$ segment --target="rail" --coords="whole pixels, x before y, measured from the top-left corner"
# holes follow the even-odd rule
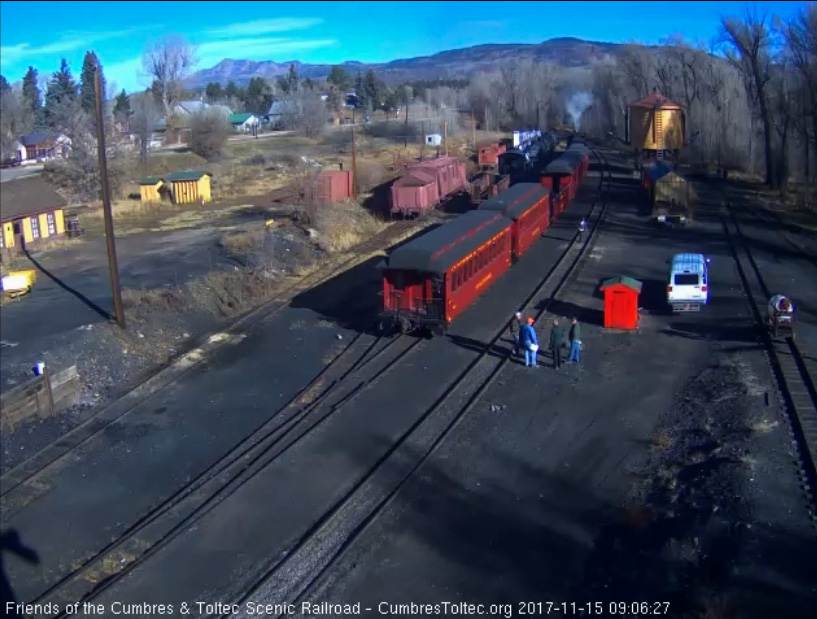
[[[169,381],[154,388],[153,382],[159,379],[158,372],[128,392],[121,394],[120,398],[97,411],[81,424],[0,477],[0,499],[5,496],[72,453],[81,446],[135,409],[149,397],[173,383],[198,366],[200,362],[189,364]],[[380,249],[385,245],[397,240],[411,229],[415,223],[398,221],[392,224],[384,231],[350,250],[348,259],[324,269],[319,269],[275,296],[259,308],[243,316],[225,331],[230,335],[246,332],[255,325],[270,318],[285,308],[292,298],[309,289],[324,283],[360,262],[362,257]],[[120,401],[130,394],[137,394],[124,406],[120,405]],[[186,356],[182,354],[169,364],[171,366]],[[216,342],[208,352],[214,351],[220,345]],[[143,394],[138,391],[142,389],[148,392]]]
[[[817,519],[814,515],[817,507],[817,392],[813,377],[807,366],[806,360],[792,336],[775,338],[766,327],[765,305],[772,296],[741,229],[739,221],[731,204],[727,204],[722,226],[738,270],[743,289],[768,354],[768,358],[787,412],[788,419],[796,448],[802,481],[806,496],[811,506],[812,520],[817,527]],[[750,281],[748,270],[753,273],[756,286]],[[764,296],[759,301],[756,290]],[[748,264],[749,269],[744,268],[744,263]]]
[[[276,559],[239,599],[229,602],[231,608],[245,608],[248,600],[263,604],[278,604],[299,603],[315,583],[332,567],[348,548],[390,504],[408,481],[460,423],[496,378],[511,358],[510,352],[498,358],[492,354],[498,341],[507,333],[504,324],[493,337],[433,404],[403,434],[352,488],[280,559]],[[585,218],[592,225],[583,240],[576,233],[563,255],[526,298],[522,305],[529,306],[553,283],[544,305],[536,312],[537,317],[543,314],[578,266],[594,237],[607,206],[605,183],[609,178],[606,161],[599,152],[594,151],[602,166],[598,192]],[[400,449],[421,454],[394,483],[395,467],[384,466],[391,460],[402,463],[413,458],[409,455],[395,456]],[[478,381],[475,388],[464,388],[463,382],[474,378]],[[420,446],[409,444],[413,440],[431,442]],[[572,260],[567,261],[577,244],[579,248]],[[236,616],[232,613],[221,615],[224,619]],[[260,593],[262,588],[271,593],[267,595]],[[292,583],[294,573],[298,582]]]

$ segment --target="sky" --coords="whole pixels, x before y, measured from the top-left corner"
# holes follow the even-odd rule
[[[144,47],[168,34],[180,34],[197,47],[197,69],[212,67],[224,58],[334,64],[349,60],[373,63],[426,55],[446,50],[488,43],[538,43],[554,37],[573,37],[596,41],[657,43],[671,34],[683,34],[688,40],[709,40],[716,35],[721,14],[741,15],[748,6],[787,16],[806,6],[806,2],[617,2],[410,2],[296,1],[218,2],[18,1],[0,0],[0,72],[12,83],[21,79],[30,64],[44,77],[58,69],[61,57],[67,59],[74,75],[78,77],[86,50],[96,51],[109,84],[128,91],[145,88],[151,81],[141,70],[140,56]]]

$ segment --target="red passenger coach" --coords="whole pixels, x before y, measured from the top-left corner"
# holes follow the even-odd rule
[[[577,163],[574,157],[569,157],[564,153],[549,163],[543,172],[542,177],[548,177],[551,188],[554,193],[561,193],[564,187],[573,181],[577,167]]]
[[[380,331],[388,331],[395,327],[402,332],[411,332],[418,329],[428,328],[439,333],[447,329],[449,324],[510,267],[512,252],[512,222],[499,212],[475,210],[467,213],[393,250],[380,266],[383,271],[383,310],[379,323]]]
[[[551,217],[550,208],[549,191],[537,183],[518,183],[499,196],[486,201],[479,206],[479,210],[500,212],[513,222],[512,233],[512,252],[514,257],[518,259],[531,245],[545,233],[549,226]]]

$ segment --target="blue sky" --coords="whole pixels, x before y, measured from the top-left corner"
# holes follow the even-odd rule
[[[75,74],[79,73],[84,52],[91,48],[98,53],[108,80],[129,91],[147,86],[149,79],[141,73],[139,57],[145,45],[167,33],[181,33],[198,48],[198,68],[209,68],[224,58],[279,61],[296,60],[312,63],[336,63],[348,60],[381,62],[485,43],[537,43],[550,38],[571,36],[590,40],[619,42],[631,40],[654,43],[672,34],[682,33],[690,40],[707,40],[716,35],[719,17],[722,13],[741,14],[747,5],[743,2],[468,2],[265,2],[147,2],[85,1],[40,2],[0,1],[0,70],[11,83],[21,79],[28,65],[34,65],[43,77],[58,69],[61,56],[68,60]],[[754,2],[750,4],[786,16],[804,6],[806,2]]]

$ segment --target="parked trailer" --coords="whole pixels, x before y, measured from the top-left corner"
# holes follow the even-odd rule
[[[550,209],[549,192],[539,184],[533,183],[518,183],[499,196],[480,204],[479,210],[500,212],[513,222],[512,233],[512,251],[514,258],[518,259],[545,233],[549,226],[551,217]]]

